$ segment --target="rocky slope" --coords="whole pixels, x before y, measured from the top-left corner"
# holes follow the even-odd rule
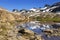
[[[9,12],[4,10],[0,10],[0,19],[3,21],[9,21],[7,20],[11,21],[18,20],[24,20],[26,18],[20,14],[16,13]],[[23,18],[24,19],[22,19],[22,18]]]
[[[43,40],[43,38],[41,36],[37,35],[35,35],[35,33],[27,29],[25,29],[21,27],[19,28],[20,27],[16,25],[21,24],[22,24],[22,21],[25,22],[23,21],[27,19],[25,19],[26,17],[21,15],[21,14],[10,12],[7,11],[3,9],[4,10],[0,10],[0,40]]]

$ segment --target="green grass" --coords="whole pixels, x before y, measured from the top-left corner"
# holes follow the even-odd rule
[[[60,22],[60,18],[58,17],[52,17],[54,18],[48,17],[44,17],[46,18],[40,17],[35,17],[35,20],[43,22],[45,21],[48,22],[48,21],[55,22]]]

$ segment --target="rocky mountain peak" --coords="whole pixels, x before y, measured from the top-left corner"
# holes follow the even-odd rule
[[[53,6],[60,6],[60,2],[57,2],[52,5]]]

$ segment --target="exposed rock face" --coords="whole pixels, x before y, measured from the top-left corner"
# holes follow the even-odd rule
[[[51,5],[46,4],[44,7],[45,8],[33,8],[29,10],[23,9],[19,11],[20,10],[14,9],[13,8],[13,12],[19,12],[25,15],[25,14],[34,13],[34,12],[37,13],[44,12],[42,13],[47,12],[54,12],[52,13],[60,12],[60,2],[56,2],[58,3],[55,3]]]
[[[55,7],[57,8],[55,8],[50,12],[60,12],[60,7]]]
[[[54,3],[53,6],[52,4],[50,8],[49,9],[48,7],[49,11],[54,12],[60,12],[60,2],[56,2],[58,3]]]
[[[58,3],[55,3],[51,6],[60,6],[60,2],[56,2]]]
[[[60,28],[60,23],[55,23],[57,24],[52,24],[53,28],[57,29]]]
[[[18,10],[17,9],[13,9],[12,13],[13,12],[18,12]]]

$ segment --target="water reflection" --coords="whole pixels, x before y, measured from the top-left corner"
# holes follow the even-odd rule
[[[23,27],[24,28],[31,30],[35,33],[39,35],[43,35],[41,36],[45,39],[43,40],[54,40],[57,39],[55,40],[60,40],[60,36],[55,36],[49,37],[44,33],[43,32],[44,30],[51,29],[49,30],[53,29],[53,26],[52,26],[48,24],[42,24],[37,21],[33,21],[29,22],[22,24],[18,26],[19,29]]]
[[[53,27],[50,25],[45,24],[41,24],[37,21],[30,21],[32,22],[28,22],[21,25],[22,27],[33,31],[34,32],[38,34],[41,34],[43,30],[50,29]]]

